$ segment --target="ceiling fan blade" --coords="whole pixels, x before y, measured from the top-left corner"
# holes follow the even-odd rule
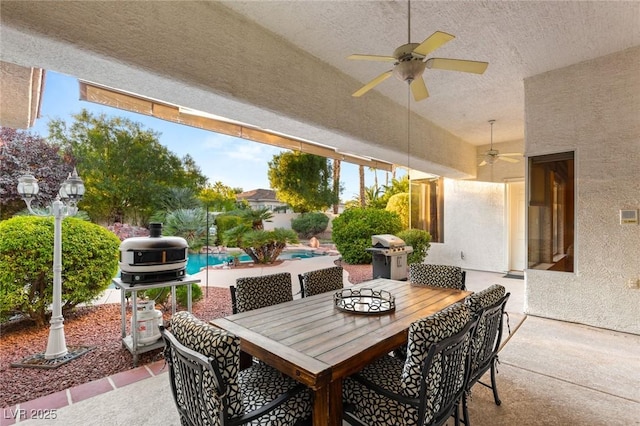
[[[519,160],[507,157],[505,157],[499,154],[498,159],[508,162],[513,163],[518,163],[519,161]]]
[[[502,154],[502,153],[498,155],[503,156],[516,156],[520,157],[524,155],[521,153],[506,153]]]
[[[427,57],[427,55],[449,41],[455,38],[453,35],[439,31],[436,31],[413,50],[413,53]]]
[[[429,95],[426,85],[421,75],[412,81],[410,85],[415,101],[418,102],[426,99]]]
[[[377,77],[372,80],[364,86],[357,91],[352,94],[353,97],[359,97],[363,95],[374,87],[382,82],[392,75],[392,69],[383,73]]]
[[[431,58],[426,61],[426,67],[431,69],[431,68],[447,70],[464,72],[480,74],[484,73],[488,66],[487,62],[442,58]]]
[[[486,162],[488,161],[484,160],[478,165],[480,166],[484,166],[488,163]]]
[[[397,59],[391,56],[373,55],[355,54],[350,55],[346,58],[348,59],[357,60],[374,61],[393,62]]]

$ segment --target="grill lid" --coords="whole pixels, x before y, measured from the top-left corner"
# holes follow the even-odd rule
[[[382,234],[378,235],[372,235],[372,246],[376,248],[399,248],[405,246],[405,242],[401,239],[393,235],[389,234]]]

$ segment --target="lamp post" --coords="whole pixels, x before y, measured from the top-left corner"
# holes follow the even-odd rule
[[[39,214],[32,210],[31,203],[34,197],[38,194],[39,188],[36,178],[30,174],[23,175],[19,180],[17,191],[25,202],[30,213],[39,216],[47,216],[52,215],[54,219],[54,242],[53,265],[53,296],[52,315],[47,347],[44,357],[48,360],[60,358],[66,356],[68,352],[65,340],[62,310],[62,280],[61,276],[62,270],[62,218],[69,216],[73,216],[78,212],[77,205],[84,194],[85,188],[82,179],[78,176],[76,168],[63,183],[56,198],[51,205],[48,214]]]

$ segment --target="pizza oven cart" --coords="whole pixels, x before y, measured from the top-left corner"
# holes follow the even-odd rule
[[[130,283],[123,282],[119,277],[112,280],[117,289],[121,289],[121,324],[122,344],[133,354],[133,365],[137,367],[138,354],[162,347],[165,345],[160,337],[154,342],[147,344],[142,344],[139,342],[138,327],[131,325],[138,324],[138,313],[136,308],[138,306],[137,292],[154,288],[171,287],[171,294],[172,316],[176,311],[176,286],[187,285],[187,310],[191,313],[192,305],[192,295],[191,284],[200,282],[200,280],[187,275],[183,279],[164,282],[147,283],[143,285],[137,285]],[[131,294],[132,317],[130,325],[130,334],[127,334],[126,304],[127,293]]]

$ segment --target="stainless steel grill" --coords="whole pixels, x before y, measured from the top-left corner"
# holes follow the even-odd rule
[[[397,280],[406,280],[408,272],[407,269],[407,255],[413,252],[412,246],[407,246],[403,240],[393,235],[388,234],[372,235],[372,247],[366,250],[371,252],[373,257],[373,278],[387,278]]]

